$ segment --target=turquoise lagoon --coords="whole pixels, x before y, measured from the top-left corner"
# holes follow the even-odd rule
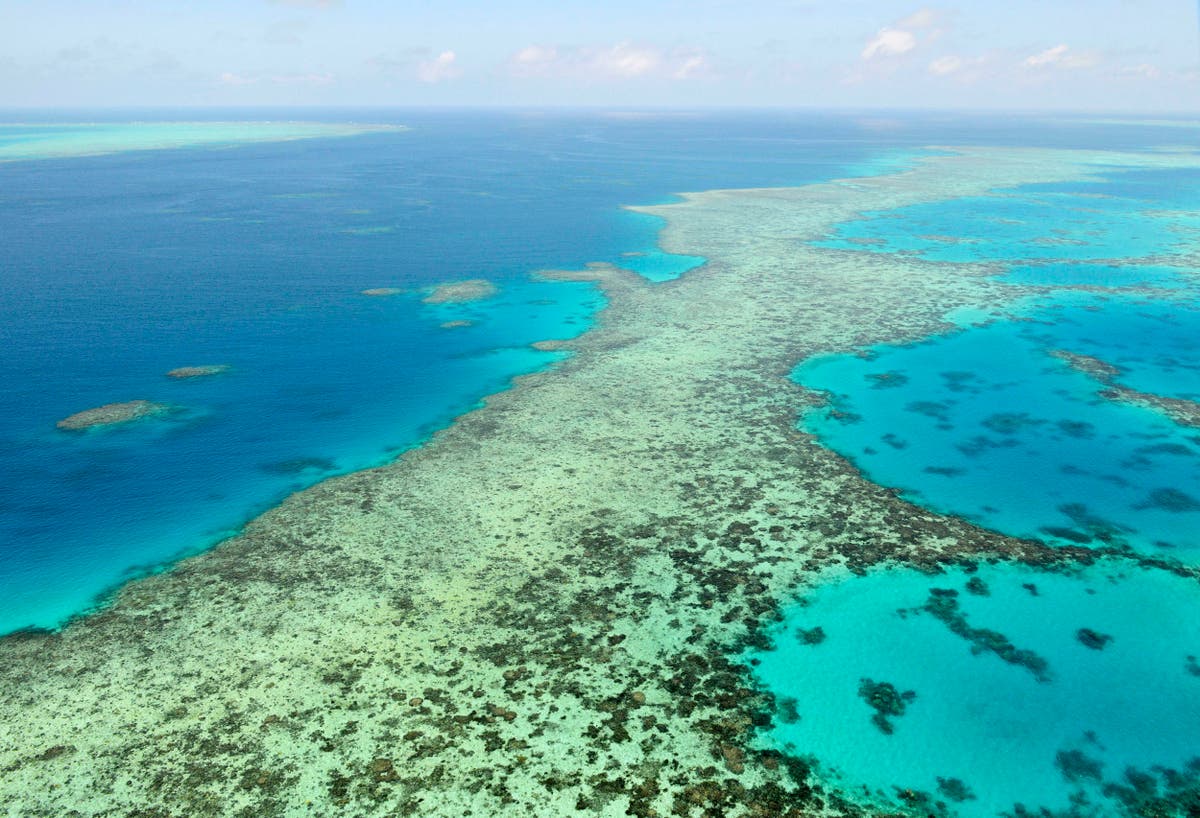
[[[1200,665],[1199,587],[1195,581],[1114,561],[1075,572],[1049,573],[1017,566],[991,565],[930,576],[911,569],[875,570],[862,577],[834,577],[786,611],[783,622],[770,630],[772,649],[748,654],[756,679],[775,694],[776,711],[767,744],[813,759],[823,778],[854,800],[887,808],[984,818],[1003,815],[1110,816],[1129,814],[1161,797],[1166,801],[1141,814],[1183,814],[1188,804],[1181,793],[1200,776]],[[880,716],[868,700],[870,692],[890,715]]]
[[[857,252],[911,255],[929,262],[987,262],[1001,281],[1021,288],[1004,314],[967,310],[946,317],[955,329],[926,339],[811,359],[795,369],[795,380],[828,396],[828,404],[807,413],[800,423],[882,485],[898,488],[907,500],[1010,534],[1057,544],[1126,550],[1190,567],[1200,563],[1200,429],[1181,425],[1159,410],[1116,400],[1104,377],[1072,369],[1062,353],[1093,358],[1115,367],[1114,383],[1151,395],[1200,401],[1200,290],[1193,258],[1200,222],[1200,174],[1116,170],[1089,184],[1030,186],[873,214],[837,227],[819,246]],[[1194,814],[1200,759],[1200,673],[1195,656],[1200,647],[1200,587],[1194,579],[1109,558],[1088,569],[1051,573],[1024,566],[987,565],[935,575],[884,566],[858,578],[833,577],[783,612],[770,649],[746,655],[755,679],[777,700],[775,720],[759,737],[763,744],[806,758],[845,796],[869,804],[962,816]]]
[[[1200,173],[1112,172],[1105,181],[1074,185],[1035,185],[982,197],[924,204],[843,224],[821,245],[865,252],[913,254],[927,261],[986,262],[997,265],[1002,282],[1045,288],[1043,294],[1020,299],[1007,316],[975,323],[965,315],[958,330],[910,344],[872,347],[862,355],[828,356],[803,363],[794,374],[801,383],[829,394],[830,406],[807,415],[803,423],[879,482],[901,489],[909,499],[1014,535],[1085,544],[1125,546],[1194,563],[1200,555],[1200,433],[1152,409],[1115,402],[1104,395],[1107,385],[1067,366],[1058,355],[1064,352],[1093,357],[1119,368],[1120,385],[1169,398],[1200,400],[1200,362],[1194,354],[1200,331],[1200,287],[1195,270],[1162,260],[1177,258],[1196,246]]]

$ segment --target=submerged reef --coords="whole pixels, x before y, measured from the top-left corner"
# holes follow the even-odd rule
[[[659,288],[607,264],[547,276],[598,282],[609,303],[600,320],[557,368],[525,377],[391,465],[338,477],[293,495],[217,548],[118,590],[106,608],[55,633],[0,642],[0,808],[19,815],[357,816],[857,816],[871,814],[822,782],[803,759],[754,745],[753,735],[789,708],[757,690],[734,655],[760,641],[782,602],[822,569],[852,570],[890,561],[927,568],[974,559],[1012,559],[1049,567],[1091,558],[1086,548],[1014,539],[911,505],[796,428],[797,411],[822,401],[788,377],[798,360],[878,342],[916,340],[944,327],[943,316],[956,307],[1004,304],[1021,293],[976,267],[813,247],[808,242],[861,212],[1023,183],[1087,178],[1089,162],[1191,164],[1188,157],[969,149],[928,161],[904,174],[791,189],[707,192],[643,211],[667,217],[664,250],[706,257],[709,263]],[[494,291],[488,282],[461,282],[436,289],[430,304],[485,297]],[[945,798],[970,795],[948,782]]]
[[[426,304],[462,303],[487,299],[495,295],[498,291],[494,284],[484,279],[472,279],[463,281],[448,283],[437,286],[429,295],[422,299]]]
[[[1200,427],[1200,403],[1188,399],[1171,397],[1140,391],[1122,385],[1116,381],[1121,374],[1120,368],[1094,357],[1062,350],[1054,350],[1050,353],[1072,368],[1095,379],[1108,387],[1100,391],[1100,396],[1108,400],[1146,407],[1160,412],[1182,426]]]
[[[399,288],[389,287],[381,287],[377,288],[371,288],[362,290],[360,294],[371,297],[387,297],[401,294],[405,291]]]
[[[176,368],[171,370],[166,373],[167,377],[178,379],[191,379],[212,376],[228,372],[230,368],[228,365],[202,365],[198,366],[189,366]]]
[[[135,400],[126,402],[112,403],[75,413],[57,422],[56,427],[61,430],[79,431],[91,428],[116,425],[169,412],[171,407],[146,400]]]
[[[860,682],[858,694],[875,712],[870,721],[882,732],[889,735],[894,732],[894,726],[891,720],[904,715],[907,705],[916,698],[916,692],[910,690],[901,692],[893,684],[864,678]]]

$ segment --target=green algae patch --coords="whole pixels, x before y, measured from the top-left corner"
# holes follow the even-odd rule
[[[873,343],[914,340],[946,327],[945,316],[957,308],[999,309],[1018,294],[981,265],[933,263],[810,246],[855,214],[1027,182],[1087,178],[1088,162],[1183,164],[1185,157],[969,149],[923,161],[903,174],[791,189],[706,192],[646,210],[667,218],[663,250],[708,259],[707,264],[659,286],[606,263],[545,277],[599,283],[609,306],[556,367],[522,379],[393,464],[332,479],[292,496],[217,548],[120,589],[110,607],[55,634],[0,641],[0,806],[33,814],[452,816],[479,815],[789,816],[869,814],[797,755],[757,744],[756,734],[775,722],[775,702],[736,660],[746,648],[766,645],[782,603],[827,570],[864,571],[884,561],[924,568],[984,558],[1055,566],[1095,557],[1089,549],[1005,537],[906,503],[796,427],[796,412],[821,400],[788,378],[796,362]],[[856,673],[848,689],[863,728],[887,741],[903,740],[936,696],[893,673]],[[856,693],[863,677],[917,693],[885,737]],[[1110,624],[1094,619],[1074,625],[1064,637],[1082,656],[1114,658],[1127,642]],[[902,799],[905,809],[982,794],[967,776],[939,769],[924,798],[914,790]],[[838,632],[821,622],[823,639],[789,637],[815,657],[837,646]],[[1115,636],[1103,651],[1088,650],[1074,638],[1080,626]],[[798,695],[777,719],[804,724],[810,702]],[[971,646],[927,613],[919,618],[967,654]],[[989,654],[983,656],[1033,685],[1036,679]],[[303,459],[279,468],[320,467]]]

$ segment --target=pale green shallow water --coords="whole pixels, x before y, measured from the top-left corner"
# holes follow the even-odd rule
[[[381,128],[347,123],[265,122],[152,122],[44,124],[0,124],[0,161],[8,161],[93,155],[125,151],[227,145],[249,142],[263,142],[322,137],[345,136]]]

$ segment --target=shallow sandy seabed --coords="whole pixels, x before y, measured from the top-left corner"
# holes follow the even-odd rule
[[[391,815],[855,815],[856,809],[821,791],[802,763],[750,749],[750,731],[768,718],[769,704],[730,660],[818,570],[839,564],[857,568],[889,560],[935,569],[938,562],[1003,557],[1052,566],[1090,553],[1005,538],[903,503],[796,428],[797,413],[820,398],[788,380],[794,364],[810,355],[923,336],[947,327],[942,316],[962,304],[991,309],[1029,291],[992,282],[989,268],[815,248],[804,243],[859,212],[984,191],[999,185],[1084,178],[1090,163],[1196,166],[1193,155],[1121,155],[970,149],[897,175],[789,189],[708,192],[642,211],[667,217],[664,250],[706,256],[710,263],[675,281],[654,286],[607,264],[554,276],[599,281],[610,302],[595,328],[573,343],[575,355],[552,370],[527,377],[393,465],[333,479],[297,495],[249,525],[243,536],[120,591],[112,606],[54,635],[13,636],[0,644],[0,804],[14,816]]]

